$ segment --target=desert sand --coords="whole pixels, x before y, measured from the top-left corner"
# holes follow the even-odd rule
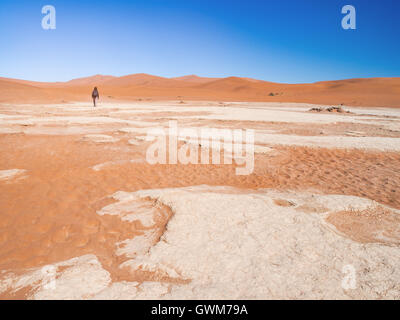
[[[7,299],[400,299],[400,118],[399,79],[366,79],[299,85],[282,85],[241,78],[214,79],[192,76],[170,79],[144,75],[123,77],[98,76],[61,83],[40,83],[6,79],[0,81],[0,298]],[[235,175],[235,165],[218,164],[148,164],[145,155],[150,143],[144,138],[150,127],[167,127],[170,120],[176,120],[181,127],[200,128],[206,127],[255,130],[255,152],[254,171],[249,175]],[[308,110],[344,102],[343,109],[350,112],[312,112]],[[101,102],[95,109],[90,103],[90,93],[94,82],[99,87]],[[354,285],[344,285],[348,270],[354,270]],[[178,136],[180,145],[190,142]],[[269,97],[270,92],[284,93]]]
[[[324,104],[376,107],[400,107],[400,78],[378,78],[352,79],[301,84],[283,84],[248,78],[233,77],[217,78],[198,77],[194,75],[172,78],[167,78],[145,74],[133,74],[120,77],[98,75],[90,77],[76,79],[66,82],[48,83],[4,78],[0,78],[0,102],[27,103],[62,103],[88,100],[88,94],[94,86],[99,86],[102,101],[168,100],[194,100],[274,102],[298,102]]]

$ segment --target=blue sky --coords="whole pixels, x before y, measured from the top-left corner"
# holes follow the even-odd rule
[[[213,77],[242,76],[287,83],[298,83],[361,77],[400,77],[400,0],[257,0],[199,0],[77,1],[73,0],[63,1],[52,0],[36,1],[0,0],[0,76],[41,81],[63,81],[96,74],[109,74],[119,76],[134,73],[146,73],[169,77],[190,74]],[[357,8],[357,30],[342,30],[341,25],[341,9],[347,3]],[[56,9],[56,30],[42,30],[42,6],[52,4]]]

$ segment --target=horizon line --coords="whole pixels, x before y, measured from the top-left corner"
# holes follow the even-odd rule
[[[79,77],[64,81],[40,81],[27,79],[15,78],[0,76],[0,79],[4,79],[22,81],[41,83],[49,83],[53,84],[60,83],[67,83],[72,81],[77,80],[88,78],[92,78],[97,76],[108,77],[120,78],[129,76],[140,75],[156,77],[171,80],[180,80],[176,78],[181,78],[188,77],[192,76],[205,79],[208,78],[218,80],[233,78],[236,78],[246,80],[254,80],[258,81],[274,83],[279,84],[294,84],[292,85],[301,84],[313,84],[325,82],[330,82],[351,80],[372,79],[396,79],[400,78],[400,76],[396,77],[367,77],[345,78],[338,79],[320,80],[312,82],[293,82],[295,83],[287,82],[278,82],[255,78],[243,76],[229,76],[223,77],[203,76],[199,76],[195,74],[189,74],[178,76],[168,77],[151,74],[147,73],[140,72],[138,73],[133,73],[120,76],[117,76],[109,74],[97,74],[86,76]],[[183,79],[179,81],[184,81]]]

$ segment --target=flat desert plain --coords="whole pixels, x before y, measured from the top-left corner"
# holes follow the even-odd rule
[[[0,93],[0,298],[5,299],[400,299],[400,108],[399,79],[348,80],[334,84],[299,85],[300,89],[284,85],[276,90],[249,78],[209,79],[193,77],[178,79],[168,89],[167,81],[156,79],[130,87],[124,85],[126,79],[99,77],[77,80],[72,85],[30,83],[16,80],[0,80]],[[237,164],[149,164],[145,154],[152,142],[146,140],[147,132],[153,127],[168,128],[171,119],[184,128],[254,129],[254,168],[249,175],[236,175]],[[92,85],[98,81],[101,100],[97,107],[93,107],[90,100]],[[342,103],[344,112],[309,111]],[[186,137],[177,135],[179,147],[190,143]],[[225,81],[236,83],[229,88]],[[381,84],[383,89],[371,90]]]

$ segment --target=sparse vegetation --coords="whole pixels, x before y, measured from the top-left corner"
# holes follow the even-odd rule
[[[341,106],[336,107],[332,106],[332,107],[325,108],[321,107],[314,107],[308,110],[311,112],[321,112],[325,111],[329,112],[346,113],[350,113],[350,111],[348,111],[344,110]]]

